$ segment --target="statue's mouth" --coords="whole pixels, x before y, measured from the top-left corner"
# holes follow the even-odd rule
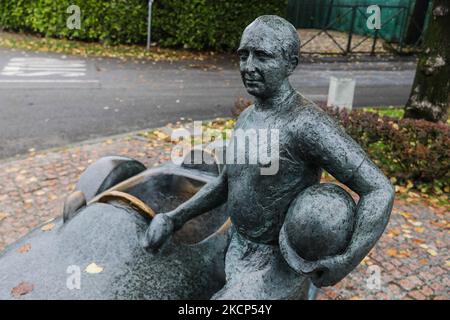
[[[262,80],[256,79],[245,79],[246,86],[247,85],[255,85],[262,84]]]
[[[263,78],[259,76],[254,74],[248,75],[250,74],[245,74],[244,77],[243,77],[246,82],[262,82]]]

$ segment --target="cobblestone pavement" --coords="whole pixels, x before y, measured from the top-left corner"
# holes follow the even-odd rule
[[[397,200],[388,228],[377,245],[366,259],[345,279],[334,287],[320,290],[318,299],[449,299],[450,280],[449,233],[448,209],[432,206],[419,196],[415,195],[404,200]],[[161,139],[150,141],[137,133],[131,134],[38,153],[31,151],[26,157],[8,160],[0,164],[0,250],[24,235],[31,229],[61,214],[64,199],[73,189],[81,172],[91,163],[102,156],[113,155],[121,155],[137,159],[149,167],[170,159],[171,144]]]

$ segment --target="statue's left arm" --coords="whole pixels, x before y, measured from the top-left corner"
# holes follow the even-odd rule
[[[344,253],[338,256],[326,258],[310,265],[311,270],[303,270],[311,275],[312,280],[316,286],[327,286],[336,284],[355,268],[369,252],[381,236],[388,223],[393,204],[395,193],[391,183],[372,161],[368,157],[359,145],[349,136],[332,120],[326,115],[320,113],[314,114],[310,120],[303,124],[301,138],[304,151],[313,162],[318,164],[342,183],[358,194],[360,198],[357,207],[354,231],[348,247]]]

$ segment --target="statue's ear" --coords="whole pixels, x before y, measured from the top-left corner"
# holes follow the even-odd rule
[[[294,71],[298,65],[299,63],[299,57],[298,55],[294,55],[290,57],[288,64],[288,75],[291,75]]]

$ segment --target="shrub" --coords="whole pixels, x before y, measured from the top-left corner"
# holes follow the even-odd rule
[[[16,1],[0,0],[0,26],[7,30],[33,32],[46,36],[63,37],[91,41],[98,40],[109,43],[136,43],[144,41],[146,37],[147,2],[143,0],[119,0],[105,1],[83,0],[20,0]],[[78,5],[81,9],[81,29],[70,30],[66,25],[69,15],[66,11],[70,5]]]
[[[6,0],[0,0],[0,27],[7,30],[33,32],[47,36],[66,37],[74,39],[105,42],[114,44],[125,43],[142,43],[146,42],[147,24],[147,0],[18,0],[14,1]],[[264,14],[273,14],[284,15],[288,4],[286,0],[183,0],[155,0],[153,7],[152,34],[153,41],[158,41],[161,45],[168,46],[184,47],[193,49],[232,50],[237,47],[241,33],[245,26],[258,16]],[[71,4],[78,5],[81,9],[81,30],[69,30],[66,26],[66,20],[69,15],[65,11]]]
[[[339,121],[349,135],[353,137],[365,150],[374,161],[379,165],[386,175],[401,185],[409,184],[424,191],[432,187],[436,193],[441,193],[443,189],[447,191],[450,187],[450,126],[443,123],[434,123],[423,120],[403,119],[396,119],[385,116],[379,116],[378,114],[356,110],[350,112],[329,108],[324,108],[327,112]]]
[[[445,192],[450,192],[450,125],[443,123],[434,123],[423,120],[405,119],[397,119],[385,116],[381,116],[376,113],[359,110],[350,111],[333,108],[328,108],[323,104],[319,106],[339,122],[350,136],[358,142],[371,158],[393,182],[399,185],[408,185],[424,192],[432,191],[438,194]],[[237,116],[251,103],[243,99],[238,99],[232,111],[233,115]]]

